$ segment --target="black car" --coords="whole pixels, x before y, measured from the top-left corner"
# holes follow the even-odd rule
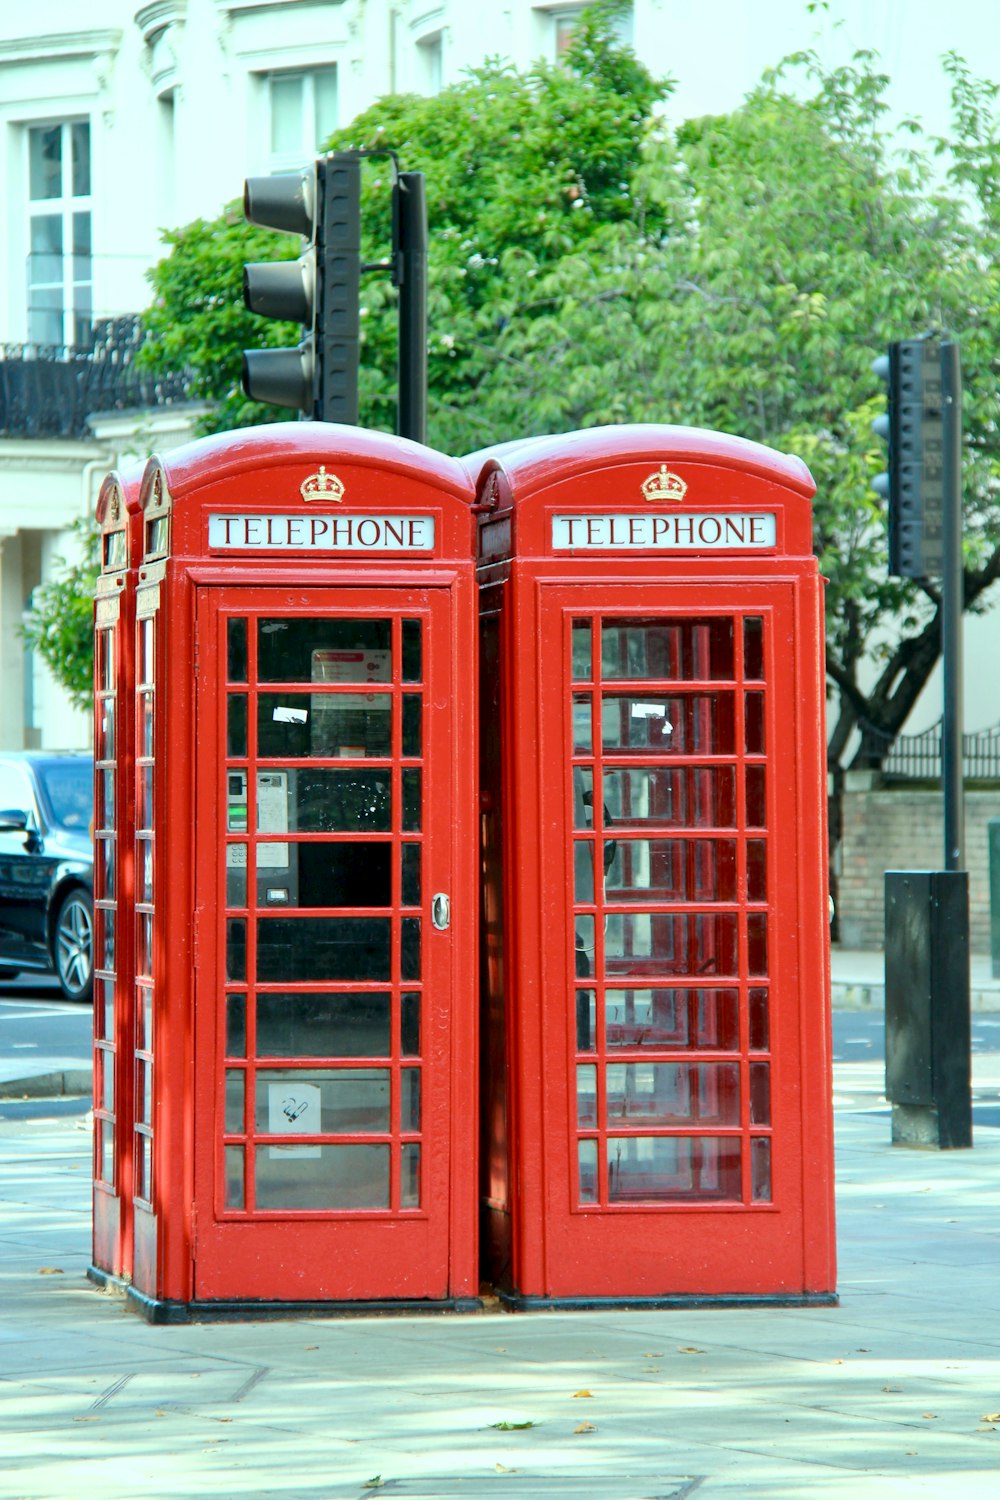
[[[88,753],[0,752],[0,980],[15,978],[21,971],[55,972],[64,994],[71,1000],[91,1001],[93,982],[93,759]]]

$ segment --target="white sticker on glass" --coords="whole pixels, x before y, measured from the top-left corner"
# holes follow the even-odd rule
[[[280,1082],[268,1084],[268,1131],[272,1134],[310,1134],[319,1132],[321,1119],[321,1088],[317,1085],[298,1083],[292,1078]],[[322,1149],[319,1145],[304,1144],[269,1147],[269,1157],[273,1159],[293,1156],[301,1158],[320,1158]]]
[[[633,701],[631,708],[631,717],[636,718],[660,718],[665,719],[667,710],[665,704],[661,704]],[[670,724],[666,723],[665,727],[668,732],[673,728]]]
[[[272,717],[275,722],[299,723],[304,724],[308,719],[308,710],[283,706],[278,706],[274,708]]]

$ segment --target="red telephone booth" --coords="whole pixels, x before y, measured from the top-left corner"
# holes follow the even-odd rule
[[[605,1299],[666,1305],[675,1299],[833,1301],[834,1259],[825,810],[824,674],[821,582],[811,547],[811,478],[803,463],[744,440],[686,428],[621,426],[512,446],[483,466],[478,490],[481,633],[484,1111],[482,1196],[484,1241],[493,1276],[515,1306]]]
[[[471,482],[462,466],[413,443],[355,429],[288,423],[201,441],[147,466],[141,493],[143,537],[135,604],[134,726],[134,1106],[127,1133],[134,1137],[132,1300],[152,1319],[362,1303],[458,1305],[475,1292],[475,723],[475,600]]]
[[[132,642],[137,554],[141,541],[138,501],[141,469],[110,473],[102,486],[96,510],[101,536],[101,565],[95,600],[95,688],[94,935],[94,1074],[93,1271],[97,1280],[131,1273],[130,1217],[123,1209],[131,1197],[130,1119],[132,1068],[132,924],[120,916],[129,910],[132,887],[131,801],[133,772],[132,697]]]

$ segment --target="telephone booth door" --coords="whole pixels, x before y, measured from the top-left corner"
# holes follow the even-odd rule
[[[196,609],[199,658],[196,891],[194,1300],[435,1299],[476,1292],[473,1265],[456,1266],[453,1246],[473,1242],[464,1229],[450,1237],[448,1215],[470,1212],[453,1188],[455,1111],[464,1112],[453,1071],[453,964],[454,838],[456,707],[451,594],[447,588],[367,586],[363,589],[201,588]]]
[[[636,610],[633,589],[605,589],[596,608],[593,587],[544,590],[540,637],[542,660],[562,663],[562,691],[550,694],[542,726],[542,804],[563,805],[569,846],[564,852],[567,951],[554,958],[565,976],[545,992],[562,993],[568,1046],[549,1027],[545,1108],[551,1112],[546,1215],[546,1279],[548,1294],[704,1292],[723,1285],[749,1292],[802,1284],[801,1243],[787,1228],[801,1223],[803,1168],[799,1115],[801,1011],[795,1000],[796,846],[790,819],[775,815],[779,800],[795,782],[793,675],[780,671],[777,644],[790,638],[794,603],[790,587],[742,585],[738,591],[716,583],[711,589],[661,585],[657,609]],[[676,1234],[663,1236],[663,1215],[679,1217]],[[554,1160],[560,1141],[570,1146],[562,1163]]]

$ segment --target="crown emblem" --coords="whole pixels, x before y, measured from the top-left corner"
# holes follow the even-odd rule
[[[666,464],[661,464],[660,468],[643,481],[641,487],[642,492],[648,502],[679,501],[683,500],[688,486],[681,477],[667,469]]]
[[[308,476],[301,486],[300,492],[304,501],[329,501],[340,503],[344,497],[345,487],[342,481],[334,474],[327,472],[322,464],[317,472]]]

